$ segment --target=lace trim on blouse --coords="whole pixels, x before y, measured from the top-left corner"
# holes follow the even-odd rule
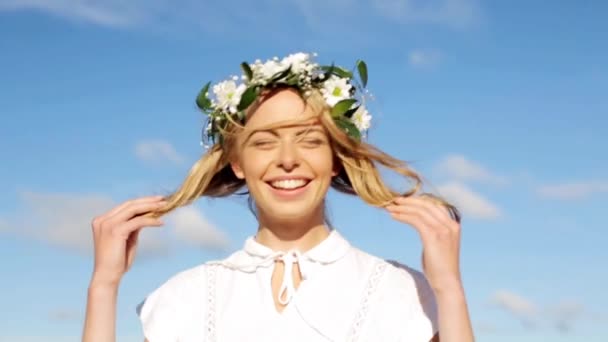
[[[350,330],[347,341],[353,342],[358,340],[361,332],[361,328],[363,327],[369,312],[370,302],[371,297],[376,291],[379,282],[386,269],[388,264],[382,260],[377,262],[377,263],[373,272],[370,276],[365,290],[363,296],[362,301]]]
[[[207,312],[206,333],[207,337],[205,341],[212,342],[216,341],[216,292],[217,274],[217,265],[209,265],[206,267],[207,291],[208,289],[207,298]]]

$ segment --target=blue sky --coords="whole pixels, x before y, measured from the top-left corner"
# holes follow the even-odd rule
[[[370,72],[369,88],[377,97],[370,109],[374,118],[370,141],[398,157],[407,160],[428,179],[430,187],[459,204],[464,213],[462,267],[473,319],[479,341],[608,341],[607,251],[604,247],[608,236],[605,213],[608,202],[608,134],[608,47],[605,43],[607,3],[600,1],[534,1],[485,2],[471,0],[391,1],[387,0],[257,1],[255,7],[239,1],[204,6],[194,1],[20,1],[0,0],[0,158],[4,161],[0,173],[0,252],[3,275],[0,287],[0,341],[73,341],[80,336],[88,282],[92,270],[90,219],[120,202],[136,196],[164,193],[177,186],[193,162],[200,156],[199,134],[203,119],[194,107],[194,97],[203,84],[239,72],[239,62],[300,51],[318,52],[320,61],[350,66],[358,58],[366,59]],[[142,237],[140,258],[123,281],[119,301],[119,341],[142,341],[134,307],[146,294],[176,272],[231,253],[256,229],[242,199],[203,200],[172,215],[165,229],[149,229]],[[331,193],[330,207],[333,224],[359,248],[418,267],[421,244],[413,230],[355,199]]]

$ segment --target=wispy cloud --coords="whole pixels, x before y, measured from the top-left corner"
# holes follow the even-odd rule
[[[7,231],[9,230],[9,225],[5,218],[0,217],[0,232]]]
[[[424,69],[433,68],[437,66],[441,62],[442,56],[441,52],[439,50],[425,49],[417,49],[409,52],[408,57],[408,61],[409,65],[415,68],[420,69]]]
[[[583,303],[575,300],[561,300],[549,305],[540,305],[531,300],[511,291],[505,290],[498,290],[490,297],[490,304],[510,314],[522,323],[525,328],[530,329],[536,329],[542,327],[554,329],[562,333],[567,333],[574,329],[577,322],[584,319],[591,321],[596,320],[598,315],[593,313],[588,310]]]
[[[84,253],[89,253],[93,250],[91,224],[93,218],[106,212],[117,204],[109,197],[97,194],[75,194],[53,193],[21,192],[22,208],[14,219],[9,232],[17,234],[25,237],[47,242],[57,246]],[[139,250],[143,253],[156,253],[166,248],[165,244],[159,236],[142,236],[139,242]]]
[[[481,219],[495,219],[503,215],[500,209],[488,199],[487,199],[464,184],[459,182],[450,182],[437,187],[439,194],[457,206],[461,210],[463,214],[469,217]]]
[[[576,322],[584,316],[586,311],[582,303],[577,301],[569,300],[565,300],[547,309],[549,317],[553,318],[553,323],[556,329],[564,333],[570,332],[573,328]]]
[[[203,215],[200,211],[192,207],[185,207],[177,210],[174,214],[171,220],[175,229],[176,237],[180,240],[198,246],[214,249],[224,249],[228,247],[228,239],[224,233],[218,229],[207,219]]]
[[[476,22],[479,18],[480,14],[480,10],[478,2],[474,0],[372,0],[374,7],[385,16],[391,18],[407,23],[441,24],[460,28],[468,26]]]
[[[497,290],[492,296],[490,300],[491,304],[501,309],[506,311],[522,322],[526,328],[533,328],[538,324],[537,320],[538,318],[539,310],[537,306],[529,300],[519,295],[507,290]]]
[[[180,164],[184,162],[184,157],[178,153],[171,143],[161,140],[148,140],[137,143],[134,149],[134,152],[137,158],[146,162],[158,163],[169,162],[175,164]]]
[[[476,322],[472,325],[474,325],[474,330],[483,333],[495,333],[499,331],[498,327],[496,325],[486,321],[482,321],[480,322]]]
[[[91,223],[94,218],[106,212],[118,204],[107,196],[96,194],[72,194],[25,192],[21,194],[22,207],[10,223],[10,227],[3,232],[43,241],[64,248],[86,254],[90,254],[93,249]],[[146,229],[139,237],[138,253],[146,255],[166,254],[172,246],[166,237],[172,235],[178,240],[196,244],[206,248],[220,249],[226,246],[227,240],[223,233],[207,221],[197,209],[188,207],[169,214],[167,220],[167,227],[159,229],[155,228]]]
[[[48,317],[50,321],[55,322],[75,321],[80,320],[81,316],[82,318],[82,313],[78,311],[64,308],[65,309],[56,309],[49,312]]]
[[[478,19],[480,11],[476,0],[340,0],[288,0],[284,1],[268,0],[257,1],[253,7],[248,1],[233,1],[228,3],[190,0],[134,0],[130,1],[110,0],[0,0],[0,11],[34,10],[74,20],[83,21],[107,27],[119,28],[184,24],[220,34],[228,29],[248,27],[259,30],[263,28],[261,22],[276,22],[288,14],[290,18],[289,24],[297,23],[319,31],[327,27],[328,23],[356,23],[361,26],[368,21],[381,18],[407,24],[430,24],[460,27],[469,25]]]
[[[480,163],[469,159],[462,155],[455,154],[453,155],[449,155],[440,160],[435,166],[434,171],[439,175],[444,176],[459,181],[472,182],[497,185],[505,185],[509,183],[506,177],[498,175],[489,170]]]
[[[543,197],[564,200],[577,200],[584,199],[597,194],[608,194],[608,181],[604,180],[598,180],[596,181],[585,181],[539,186],[536,190],[537,194]]]
[[[151,13],[149,12],[155,6],[140,6],[143,4],[138,1],[129,1],[107,0],[100,1],[74,0],[0,0],[0,10],[8,11],[27,10],[39,11],[62,17],[88,22],[102,26],[115,27],[128,27],[143,23]]]

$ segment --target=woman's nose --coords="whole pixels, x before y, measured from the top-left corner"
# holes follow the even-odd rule
[[[279,151],[278,161],[278,165],[288,171],[293,169],[299,165],[299,161],[298,154],[297,150],[293,144],[289,142],[283,142]]]

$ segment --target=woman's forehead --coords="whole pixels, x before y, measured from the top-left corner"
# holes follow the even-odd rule
[[[265,126],[255,127],[246,127],[246,135],[250,136],[259,133],[269,133],[275,135],[282,135],[286,134],[293,135],[300,135],[315,132],[326,134],[326,131],[317,118],[313,118],[305,120],[289,121],[278,122],[274,124]]]
[[[264,99],[250,114],[247,119],[247,126],[262,126],[275,124],[283,121],[296,120],[303,120],[313,116],[313,111],[296,92],[288,90],[282,90]]]

